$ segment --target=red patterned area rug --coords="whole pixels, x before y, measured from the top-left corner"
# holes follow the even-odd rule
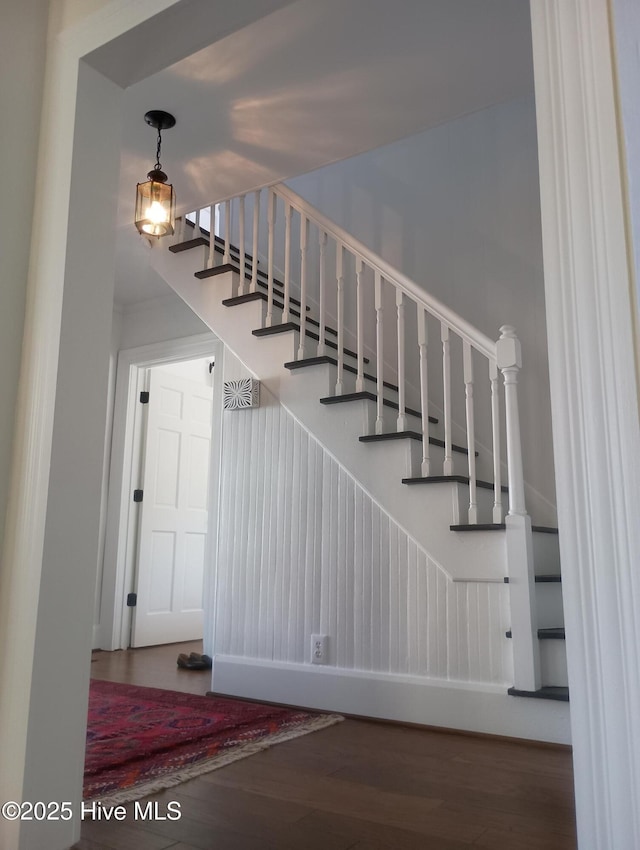
[[[132,801],[257,753],[275,744],[325,728],[344,719],[337,715],[318,714],[225,698],[203,696],[92,679],[90,691],[83,799],[104,801],[110,805]]]

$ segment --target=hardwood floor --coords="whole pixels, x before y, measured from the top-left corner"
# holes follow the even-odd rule
[[[147,799],[159,802],[162,811],[170,800],[180,802],[182,815],[179,821],[135,821],[132,816],[123,823],[84,821],[78,850],[337,850],[467,850],[471,847],[492,850],[572,850],[576,848],[570,752],[564,749],[347,719],[342,724],[284,743]],[[92,667],[93,677],[204,694],[210,687],[208,673],[177,670],[175,661],[178,652],[198,650],[197,643],[113,653],[96,653]]]

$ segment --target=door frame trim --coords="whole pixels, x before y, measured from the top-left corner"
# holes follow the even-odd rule
[[[154,366],[211,356],[215,357],[217,374],[222,376],[223,344],[212,332],[199,335],[121,350],[118,355],[113,420],[113,431],[107,502],[106,532],[99,607],[99,623],[94,629],[94,645],[106,650],[126,649],[129,643],[132,615],[126,604],[127,593],[134,590],[135,570],[135,557],[137,546],[137,511],[132,510],[131,492],[138,482],[141,458],[137,448],[141,447],[142,422],[140,414],[139,393],[143,388],[147,369]],[[206,561],[215,567],[217,548],[219,481],[221,442],[223,388],[221,379],[213,381],[213,399],[210,482],[218,482],[210,491]],[[215,569],[206,571],[204,595],[204,621],[205,651],[210,651],[210,619],[213,615],[213,604],[215,585]]]

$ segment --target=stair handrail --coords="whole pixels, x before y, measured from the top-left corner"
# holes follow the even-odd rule
[[[496,360],[496,342],[439,300],[419,286],[402,272],[394,267],[359,240],[327,217],[311,204],[284,184],[279,182],[271,187],[276,194],[301,212],[319,228],[347,247],[351,252],[359,257],[375,272],[379,272],[384,279],[399,289],[468,342],[477,350],[491,360]]]

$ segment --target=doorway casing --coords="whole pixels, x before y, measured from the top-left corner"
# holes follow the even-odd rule
[[[222,375],[224,346],[212,333],[206,333],[191,337],[122,350],[118,354],[112,450],[110,466],[105,549],[100,606],[100,624],[94,635],[94,645],[109,650],[128,648],[131,625],[131,609],[126,606],[126,597],[133,585],[137,544],[136,527],[133,518],[131,495],[139,481],[141,417],[136,414],[140,412],[139,395],[143,389],[146,370],[151,367],[210,356],[215,360],[213,394],[208,533],[205,559],[207,563],[214,563],[217,549],[217,529],[222,418]],[[214,576],[206,572],[204,593],[205,607],[205,652],[211,652],[210,637],[213,633],[211,621],[215,588]]]

